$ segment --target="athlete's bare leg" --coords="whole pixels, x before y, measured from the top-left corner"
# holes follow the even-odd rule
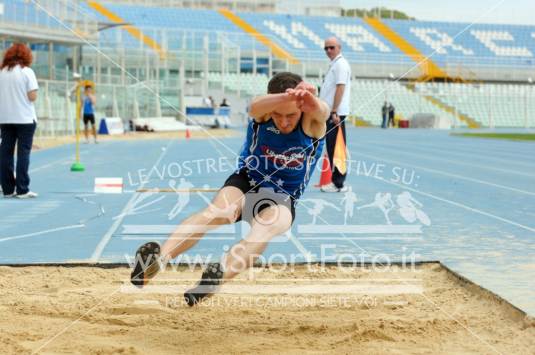
[[[174,258],[194,246],[206,232],[221,225],[234,223],[241,212],[244,196],[243,192],[237,188],[232,186],[226,186],[221,189],[208,207],[201,211],[192,215],[184,220],[170,236],[162,247],[161,254],[166,261]]]
[[[224,272],[223,279],[226,280],[233,278],[241,272],[249,268],[254,262],[263,252],[272,238],[285,232],[291,227],[292,220],[292,216],[288,207],[279,205],[274,205],[261,211],[257,217],[253,221],[249,232],[245,239],[241,240],[238,244],[235,244],[223,258],[223,268]],[[262,221],[270,221],[263,225]]]
[[[287,206],[274,205],[267,208],[260,212],[252,222],[251,229],[245,239],[234,245],[231,249],[224,257],[221,263],[216,263],[208,264],[197,286],[185,292],[184,299],[189,306],[193,306],[216,292],[221,283],[234,277],[251,266],[257,258],[261,255],[272,238],[285,232],[290,228],[292,220],[291,212]]]

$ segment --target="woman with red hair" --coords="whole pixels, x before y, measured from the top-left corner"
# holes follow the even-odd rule
[[[30,67],[32,60],[31,50],[25,44],[15,43],[6,51],[0,67],[0,130],[1,134],[0,153],[0,180],[4,197],[30,198],[37,197],[37,194],[29,190],[30,179],[28,173],[32,144],[37,122],[37,118],[33,102],[37,99],[38,83],[34,72]],[[14,158],[15,146],[17,147],[16,179],[14,172]]]

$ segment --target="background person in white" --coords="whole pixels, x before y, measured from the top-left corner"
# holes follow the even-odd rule
[[[37,98],[38,83],[34,72],[30,67],[32,60],[31,50],[25,44],[15,43],[6,51],[0,67],[0,129],[1,133],[0,154],[0,180],[4,197],[32,198],[38,195],[29,190],[30,179],[28,173],[33,138],[36,127],[37,117],[33,103]],[[14,157],[15,145],[17,149],[16,180],[14,173]]]
[[[320,98],[326,101],[330,108],[330,116],[327,122],[327,130],[326,143],[330,166],[333,167],[333,157],[339,125],[342,129],[344,140],[347,145],[345,126],[345,118],[349,114],[351,69],[349,64],[345,58],[341,55],[341,46],[337,38],[332,37],[325,40],[324,45],[324,50],[331,61],[320,90]],[[343,174],[335,167],[332,174],[332,183],[322,186],[321,190],[325,192],[345,192],[347,189],[344,185],[346,174]]]

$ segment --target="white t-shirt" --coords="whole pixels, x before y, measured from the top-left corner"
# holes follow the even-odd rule
[[[27,93],[38,89],[38,83],[34,71],[28,67],[21,68],[18,64],[9,71],[7,67],[0,71],[0,124],[30,124],[37,121],[35,108],[33,104],[28,98]]]
[[[337,114],[341,116],[347,116],[350,112],[350,91],[351,87],[350,83],[351,77],[351,69],[349,64],[345,58],[340,54],[331,61],[329,68],[325,76],[320,92],[320,98],[326,102],[332,110],[336,88],[336,84],[345,84],[345,87],[342,99],[337,109]]]

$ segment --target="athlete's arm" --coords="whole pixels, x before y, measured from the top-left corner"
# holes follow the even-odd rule
[[[274,107],[282,103],[286,102],[290,99],[290,95],[286,93],[282,93],[278,94],[268,94],[256,97],[252,101],[249,107],[249,115],[254,118],[258,122],[262,122],[269,118],[270,113],[274,111]]]
[[[327,104],[316,96],[309,90],[297,89],[288,89],[287,93],[296,99],[297,107],[304,113],[302,127],[306,134],[315,138],[322,138],[326,131],[326,122],[329,117],[329,108]]]
[[[317,97],[308,90],[298,89],[288,89],[287,94],[295,100],[297,106],[305,115],[310,120],[315,121],[318,123],[324,123],[328,120],[329,109],[328,105],[322,100]]]
[[[296,90],[301,89],[306,90],[310,92],[314,95],[317,96],[317,90],[316,86],[313,85],[304,81],[300,82],[295,88]]]

